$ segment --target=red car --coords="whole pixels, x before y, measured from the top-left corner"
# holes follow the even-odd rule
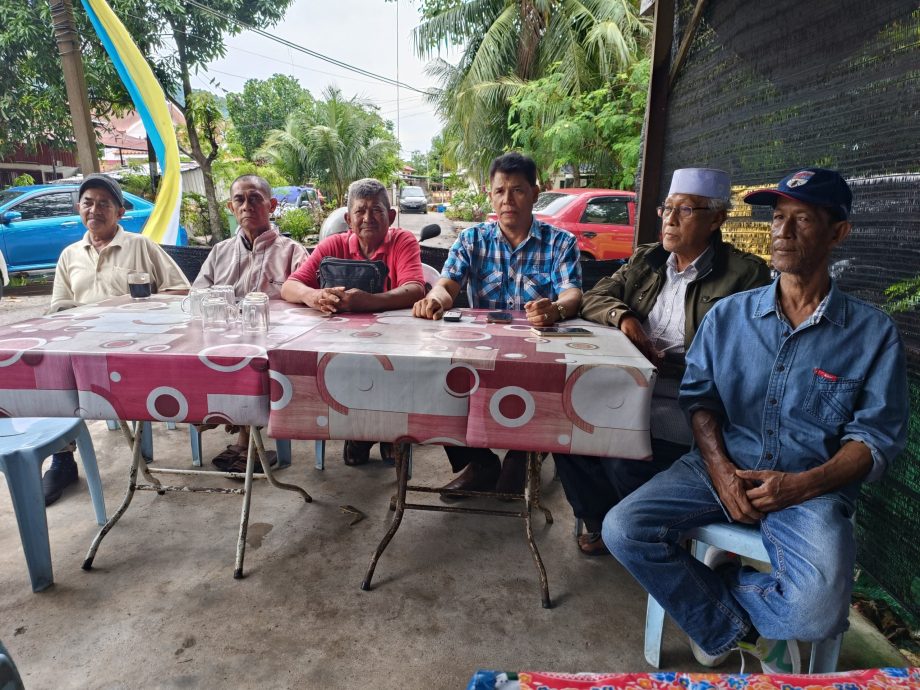
[[[632,255],[636,209],[636,194],[630,191],[602,189],[571,188],[544,192],[540,194],[533,208],[534,215],[539,219],[571,232],[576,236],[582,259],[605,260],[627,258]],[[488,216],[489,220],[497,220],[497,215],[493,213]]]

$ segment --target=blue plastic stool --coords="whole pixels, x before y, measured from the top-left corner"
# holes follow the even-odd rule
[[[1,418],[0,423],[0,470],[5,474],[18,524],[33,591],[42,591],[53,583],[52,565],[44,498],[41,483],[41,465],[45,458],[60,450],[70,442],[76,441],[93,504],[97,523],[103,525],[106,521],[104,498],[92,440],[83,420],[76,418]]]
[[[692,553],[696,559],[702,560],[709,545],[757,561],[770,563],[759,529],[735,523],[729,524],[714,524],[688,530],[683,536],[694,541]],[[645,633],[645,659],[655,668],[660,668],[660,655],[665,611],[650,594],[648,600]],[[842,639],[841,635],[812,643],[811,654],[808,673],[832,673],[836,670]]]

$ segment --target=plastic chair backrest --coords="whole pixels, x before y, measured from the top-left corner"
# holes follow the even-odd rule
[[[347,207],[341,207],[332,211],[323,222],[319,235],[320,242],[333,234],[343,233],[348,231],[348,225],[345,219],[345,215],[347,211]]]
[[[428,264],[422,263],[422,268],[425,284],[425,293],[429,292],[437,283],[440,278],[440,274],[438,270]]]

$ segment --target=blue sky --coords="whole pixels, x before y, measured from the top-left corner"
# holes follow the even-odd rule
[[[292,42],[336,59],[387,77],[397,78],[397,61],[399,81],[422,89],[436,86],[436,82],[424,72],[426,61],[417,57],[412,48],[411,31],[419,22],[418,4],[410,0],[387,2],[380,0],[336,0],[320,3],[315,0],[296,0],[280,23],[268,31]],[[441,125],[432,108],[420,94],[404,89],[374,81],[286,47],[251,32],[246,32],[227,39],[227,57],[209,64],[208,74],[193,77],[193,88],[217,89],[208,80],[214,78],[224,90],[238,92],[248,78],[266,79],[276,72],[291,75],[317,97],[329,83],[338,86],[346,96],[356,95],[378,104],[382,117],[393,121],[397,127],[404,157],[414,150],[428,151],[432,137],[440,131]]]

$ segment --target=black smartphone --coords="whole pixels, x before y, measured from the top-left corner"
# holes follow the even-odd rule
[[[513,318],[511,312],[499,311],[492,311],[487,313],[487,323],[510,324]]]

